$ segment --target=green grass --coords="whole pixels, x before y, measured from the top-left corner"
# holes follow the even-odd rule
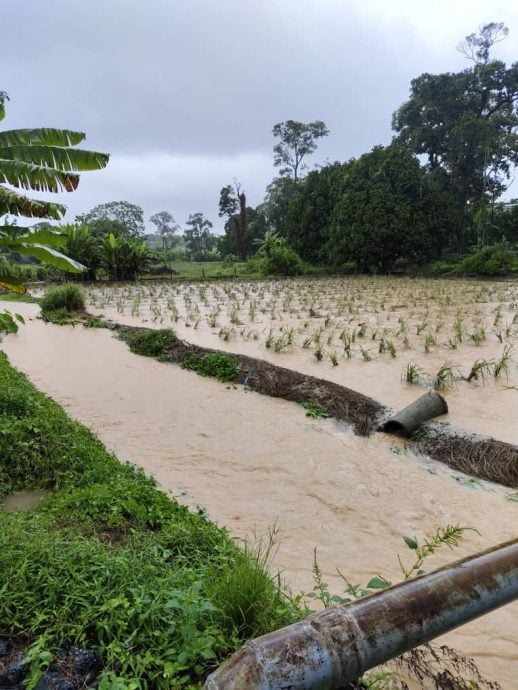
[[[222,261],[208,262],[197,262],[180,261],[169,264],[176,273],[173,278],[179,278],[191,280],[199,279],[242,277],[259,277],[259,272],[251,273],[247,262],[241,262],[230,265]]]
[[[10,366],[5,355],[0,353],[0,495],[19,489],[50,488],[50,496],[37,510],[13,513],[0,512],[0,571],[4,585],[0,599],[0,638],[12,639],[54,652],[65,642],[97,649],[102,662],[101,688],[197,688],[208,672],[247,639],[293,621],[301,613],[289,602],[269,575],[264,557],[248,548],[243,551],[227,533],[210,522],[202,512],[193,513],[159,490],[141,470],[120,463],[87,428],[70,419],[54,401],[37,391],[24,376]]]
[[[231,356],[219,353],[207,353],[202,355],[195,353],[190,353],[182,359],[181,364],[182,368],[188,369],[194,371],[203,376],[212,377],[224,382],[232,382],[237,380],[239,376],[240,365],[239,360]]]
[[[166,359],[170,351],[173,344],[177,339],[173,331],[164,329],[160,330],[154,330],[150,329],[134,331],[122,328],[119,332],[120,337],[126,341],[132,352],[144,356],[154,357],[160,359]]]

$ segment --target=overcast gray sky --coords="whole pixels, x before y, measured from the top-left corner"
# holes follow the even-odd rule
[[[464,36],[488,21],[505,21],[512,33],[494,49],[495,56],[509,63],[518,60],[518,1],[512,0],[211,0],[0,0],[1,35],[0,50],[2,81],[0,88],[10,95],[4,127],[55,126],[87,132],[86,148],[110,152],[111,160],[105,171],[84,174],[78,190],[61,198],[68,207],[66,221],[100,203],[124,199],[143,206],[146,220],[156,211],[169,210],[183,227],[189,214],[201,210],[221,229],[217,214],[219,190],[235,177],[243,183],[250,205],[258,205],[276,170],[272,167],[273,125],[281,120],[324,120],[331,131],[310,163],[350,159],[391,140],[391,113],[407,98],[411,79],[424,72],[458,71],[469,64],[455,49]]]

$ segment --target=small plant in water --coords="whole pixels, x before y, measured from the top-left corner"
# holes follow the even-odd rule
[[[315,418],[313,419],[322,418],[327,418],[330,416],[318,403],[310,402],[302,402],[301,405],[306,411],[306,417]]]
[[[435,390],[448,390],[453,388],[456,380],[456,376],[455,372],[458,368],[454,365],[444,363],[440,368],[433,378],[433,386]]]
[[[408,363],[406,368],[402,376],[403,382],[410,384],[419,384],[424,376],[428,374],[418,365],[414,363]]]

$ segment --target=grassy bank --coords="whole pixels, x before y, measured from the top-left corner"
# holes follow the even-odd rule
[[[212,524],[202,512],[193,513],[157,489],[155,482],[134,467],[121,464],[88,429],[70,419],[57,404],[34,388],[23,375],[10,366],[5,355],[0,352],[0,497],[17,490],[50,489],[49,497],[36,510],[11,513],[0,511],[0,574],[3,585],[0,601],[0,638],[10,640],[17,649],[32,645],[29,668],[32,681],[52,662],[53,654],[65,643],[97,650],[101,688],[196,688],[212,668],[247,639],[290,622],[300,614],[266,573],[265,554],[259,555],[238,547],[225,531]]]

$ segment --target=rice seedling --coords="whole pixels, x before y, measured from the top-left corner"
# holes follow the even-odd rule
[[[317,361],[322,361],[324,357],[324,351],[321,345],[317,343],[317,346],[313,353]]]
[[[486,340],[486,335],[485,330],[483,326],[479,326],[470,336],[474,343],[478,346],[483,342]]]
[[[420,366],[415,363],[408,363],[402,377],[403,382],[410,384],[417,384],[421,383],[424,377],[428,375]]]
[[[360,349],[363,360],[367,362],[372,360],[373,358],[372,353],[371,355],[371,350],[367,349],[366,349],[360,346]]]
[[[492,360],[480,359],[476,359],[471,368],[470,372],[466,380],[470,382],[474,380],[478,381],[480,378],[484,384],[487,378],[491,378],[493,375],[493,371],[494,363]]]
[[[424,350],[427,355],[430,351],[431,347],[436,347],[437,345],[437,341],[434,335],[430,333],[426,335],[424,343]]]
[[[433,387],[434,389],[443,391],[452,389],[454,387],[457,376],[456,377],[457,366],[445,362],[436,373],[432,380]]]
[[[463,337],[463,317],[457,312],[455,319],[453,327],[456,340],[458,343],[462,343]]]
[[[336,352],[331,352],[333,353],[328,353],[328,356],[333,366],[338,366],[338,360]]]
[[[494,361],[493,368],[493,378],[496,380],[504,373],[507,379],[509,375],[509,363],[511,359],[512,349],[511,345],[507,344],[504,348],[504,350],[500,358]]]

